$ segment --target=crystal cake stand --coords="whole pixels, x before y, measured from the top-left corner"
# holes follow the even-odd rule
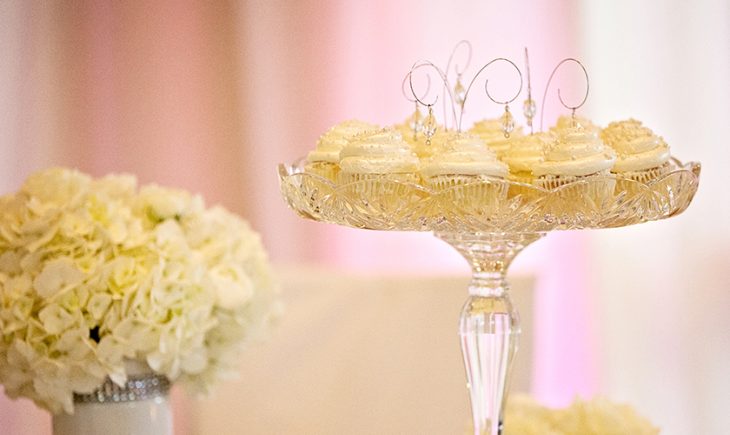
[[[692,162],[685,164],[673,159],[665,175],[646,184],[612,175],[588,177],[550,190],[541,189],[530,185],[488,178],[436,192],[417,184],[383,180],[371,180],[339,185],[321,177],[304,172],[300,163],[279,166],[281,192],[289,206],[299,215],[308,219],[363,229],[405,231],[430,231],[457,250],[472,266],[472,279],[468,289],[469,295],[461,312],[459,331],[470,396],[475,434],[499,434],[502,430],[502,413],[509,386],[510,369],[517,349],[520,330],[519,315],[511,300],[505,275],[512,260],[524,248],[550,231],[561,230],[614,228],[667,218],[679,214],[688,207],[698,187],[701,164]]]

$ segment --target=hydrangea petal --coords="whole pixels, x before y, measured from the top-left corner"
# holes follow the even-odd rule
[[[48,298],[54,295],[66,286],[73,286],[78,284],[83,280],[84,274],[74,264],[69,258],[61,258],[48,261],[44,266],[41,272],[34,280],[34,287],[41,297]]]

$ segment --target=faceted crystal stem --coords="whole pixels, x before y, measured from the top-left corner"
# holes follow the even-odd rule
[[[457,234],[450,233],[436,235],[457,249],[472,266],[473,276],[469,288],[469,296],[462,310],[459,330],[462,350],[470,395],[475,435],[497,435],[502,433],[503,409],[508,390],[511,365],[517,349],[520,331],[519,316],[511,301],[505,275],[511,261],[523,248],[541,237],[541,233],[493,234],[478,233],[468,234]]]

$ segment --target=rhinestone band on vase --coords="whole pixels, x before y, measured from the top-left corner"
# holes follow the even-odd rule
[[[171,384],[165,376],[149,374],[147,375],[129,376],[127,381],[120,387],[108,378],[98,389],[91,393],[87,394],[74,394],[74,403],[104,403],[111,402],[115,403],[141,401],[166,396],[169,392]]]

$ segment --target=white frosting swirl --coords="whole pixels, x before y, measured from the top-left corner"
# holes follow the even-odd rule
[[[617,154],[617,160],[613,172],[622,172],[646,170],[661,166],[669,160],[670,156],[669,148],[662,138],[656,135],[639,121],[634,119],[612,122],[601,133],[602,138],[607,145],[614,149]]]
[[[424,163],[421,172],[424,177],[431,177],[439,175],[483,175],[505,177],[508,171],[507,166],[498,160],[494,152],[487,147],[484,141],[475,136],[461,134],[454,137],[435,149],[434,155]]]
[[[378,131],[357,136],[344,147],[340,153],[340,167],[343,172],[354,173],[384,174],[393,173],[417,172],[419,163],[418,157],[414,153],[408,143],[404,141],[400,133],[393,129],[387,128]]]
[[[474,124],[468,132],[479,137],[500,157],[505,153],[514,139],[523,135],[522,128],[521,126],[516,126],[509,138],[506,138],[502,129],[502,119],[485,119]]]
[[[550,129],[551,132],[557,135],[560,131],[575,127],[581,127],[587,130],[596,131],[600,132],[600,128],[592,122],[586,118],[579,116],[565,115],[561,115],[557,120],[556,124],[552,127]]]
[[[426,137],[422,134],[420,134],[417,141],[413,142],[409,142],[417,156],[422,159],[426,159],[431,157],[437,149],[438,149],[449,140],[454,137],[457,133],[452,130],[448,131],[441,127],[439,127],[431,139],[430,144],[426,144]]]
[[[536,164],[533,168],[534,176],[553,175],[587,176],[611,169],[616,159],[615,153],[610,148],[606,147],[600,139],[597,131],[580,127],[571,127],[559,130],[557,140],[553,142],[546,152],[544,162]]]
[[[376,125],[357,120],[347,120],[332,127],[319,138],[316,149],[310,152],[307,157],[307,161],[312,162],[324,162],[337,163],[339,160],[339,153],[349,140],[355,136],[366,132],[378,130],[380,128]]]
[[[514,140],[505,154],[503,158],[513,172],[532,172],[534,166],[545,161],[547,151],[556,138],[551,132],[542,132],[534,134],[520,137]]]

